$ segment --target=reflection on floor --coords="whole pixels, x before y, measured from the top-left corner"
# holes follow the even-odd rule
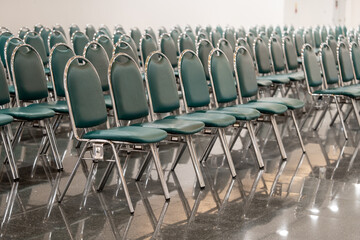
[[[248,137],[244,130],[242,143],[237,142],[232,153],[238,175],[234,180],[231,177],[219,143],[215,147],[202,169],[206,183],[205,189],[201,190],[198,186],[188,153],[184,154],[174,172],[170,171],[171,164],[177,150],[177,144],[160,146],[160,155],[172,200],[165,202],[154,166],[150,166],[141,181],[135,183],[134,179],[144,156],[139,153],[121,156],[125,166],[127,182],[135,209],[135,215],[129,214],[124,196],[116,174],[112,174],[103,192],[97,194],[95,190],[106,167],[105,163],[100,162],[95,181],[86,197],[82,195],[88,171],[88,166],[84,163],[75,176],[75,183],[70,188],[63,202],[58,205],[57,198],[63,189],[79,153],[68,134],[69,128],[65,122],[57,133],[60,151],[65,151],[64,172],[58,173],[48,160],[42,157],[33,170],[32,162],[37,152],[39,132],[33,129],[24,132],[21,143],[16,146],[15,152],[21,178],[19,183],[9,183],[6,167],[1,167],[0,198],[1,213],[0,238],[7,239],[190,239],[358,239],[360,232],[358,220],[360,215],[360,160],[358,156],[359,130],[353,117],[348,118],[349,140],[345,142],[340,125],[337,121],[333,127],[329,127],[331,116],[327,114],[318,132],[313,131],[311,127],[319,116],[320,112],[315,112],[311,115],[299,115],[299,122],[307,119],[302,130],[307,153],[302,155],[292,124],[279,120],[288,157],[288,161],[282,161],[272,134],[268,134],[270,125],[262,124],[258,133],[266,168],[260,171],[255,162],[255,156],[251,148],[247,148]],[[201,137],[196,139],[197,152],[203,151],[208,139]],[[2,160],[5,150],[1,149]]]

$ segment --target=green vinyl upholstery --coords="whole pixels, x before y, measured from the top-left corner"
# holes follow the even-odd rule
[[[224,38],[228,41],[232,48],[233,49],[235,49],[236,42],[235,35],[234,29],[233,31],[231,28],[230,28],[226,28],[224,34]]]
[[[4,114],[0,114],[0,126],[3,126],[8,124],[12,122],[13,121],[13,117],[12,117],[9,115]]]
[[[116,31],[113,35],[113,44],[116,45],[117,43],[120,39],[120,38],[124,33],[120,31]]]
[[[345,82],[350,82],[354,80],[355,76],[354,77],[353,67],[351,61],[350,54],[349,50],[347,46],[344,42],[340,42],[338,46],[338,54],[339,68],[341,76],[342,81]]]
[[[66,34],[64,29],[61,25],[57,24],[53,27],[54,32],[55,31],[56,31],[60,32],[63,36],[64,37],[66,38]],[[51,47],[50,48],[51,50]]]
[[[232,71],[234,71],[233,56],[233,47],[232,49],[231,44],[225,39],[223,38],[219,40],[218,44],[218,48],[224,52],[228,60],[229,64],[230,67]]]
[[[51,34],[51,29],[47,28],[42,28],[42,29],[39,34],[40,34],[41,37],[43,41],[45,47],[46,53],[49,57],[50,52],[50,48],[48,44],[48,39],[50,32]]]
[[[171,116],[171,117],[151,122],[142,123],[141,126],[155,128],[164,130],[168,133],[173,134],[182,134],[186,135],[193,134],[200,132],[204,127],[205,126],[203,122],[197,121],[192,121],[181,119],[176,119]]]
[[[67,43],[66,40],[66,39],[62,32],[61,32],[57,30],[52,30],[54,31],[50,32],[48,39],[48,46],[50,51],[52,47],[58,43]]]
[[[23,42],[20,38],[14,37],[10,37],[7,41],[5,45],[4,55],[5,57],[5,64],[10,73],[10,80],[12,80],[11,63],[11,57],[14,50],[17,46],[23,43]]]
[[[318,87],[322,85],[322,79],[320,66],[317,60],[317,57],[311,46],[307,45],[304,48],[303,56],[303,60],[304,70],[306,74],[306,77],[309,87]]]
[[[0,105],[2,105],[6,104],[10,102],[10,98],[7,81],[4,67],[2,66],[0,66]]]
[[[48,56],[46,53],[46,49],[43,41],[41,37],[38,33],[34,32],[29,32],[25,37],[24,42],[34,47],[39,54],[42,60],[44,65],[48,64],[49,61]]]
[[[0,54],[1,60],[3,64],[3,66],[6,66],[5,58],[4,53],[5,45],[8,39],[14,35],[10,32],[2,32],[0,35]]]
[[[188,34],[184,33],[183,33],[179,36],[178,43],[179,47],[179,51],[181,52],[188,49],[196,52],[195,45],[192,39]]]
[[[297,55],[299,58],[301,55],[302,48],[304,44],[304,43],[302,38],[300,34],[299,33],[295,33],[294,36],[294,41],[296,49]]]
[[[121,35],[121,36],[119,40],[122,41],[126,42],[130,45],[132,50],[133,50],[136,55],[137,53],[137,46],[131,36],[125,34]]]
[[[296,70],[298,69],[298,65],[296,49],[293,42],[291,41],[290,37],[284,37],[283,41],[284,47],[284,51],[286,58],[287,65],[289,70],[291,71]]]
[[[358,44],[356,43],[352,43],[351,46],[350,50],[352,62],[353,62],[353,66],[355,74],[357,80],[360,80],[360,49]]]
[[[156,35],[154,31],[151,27],[147,27],[149,28],[145,29],[145,34],[149,34],[153,39],[156,43],[157,40]]]
[[[327,82],[327,84],[332,85],[330,84],[335,84],[339,83],[338,73],[337,70],[336,63],[334,57],[334,55],[330,46],[325,43],[323,43],[321,49],[321,61],[323,68],[324,72],[324,76]]]
[[[200,41],[197,46],[197,54],[199,58],[201,61],[205,74],[207,80],[210,80],[210,78],[208,66],[208,58],[209,54],[213,48],[213,47],[210,41],[205,39],[204,39]]]
[[[140,42],[140,49],[142,61],[143,66],[144,66],[147,58],[153,51],[157,51],[157,46],[155,41],[152,36],[148,34],[144,34],[141,39]]]
[[[75,54],[78,55],[82,56],[83,54],[84,48],[90,41],[88,37],[82,32],[78,31],[75,31],[71,36],[71,40]]]
[[[173,68],[175,68],[177,65],[177,53],[175,44],[173,40],[170,35],[170,34],[165,33],[161,35],[160,40],[160,50],[169,60]]]
[[[118,41],[114,48],[114,54],[120,53],[124,53],[128,55],[139,65],[138,56],[136,52],[132,49],[129,43],[125,42],[120,40],[121,41]]]
[[[52,110],[47,108],[37,107],[12,107],[14,108],[0,109],[0,114],[6,114],[11,116],[15,118],[16,119],[28,121],[40,120],[53,117],[56,113]]]
[[[256,95],[258,91],[258,83],[256,79],[256,74],[253,65],[252,57],[251,56],[247,49],[243,47],[240,47],[240,48],[236,50],[235,61],[236,59],[236,70],[235,72],[238,76],[241,88],[240,87],[241,92],[241,96],[246,98],[248,97],[252,97]]]
[[[81,31],[78,25],[74,24],[72,24],[69,29],[69,33],[70,39],[73,35],[73,33],[75,33],[77,31]]]
[[[105,50],[108,56],[108,58],[109,60],[112,56],[113,51],[114,47],[112,43],[112,41],[108,36],[104,35],[99,35],[101,36],[98,36],[96,40]]]
[[[210,38],[211,42],[214,47],[217,47],[217,44],[221,37],[221,35],[218,31],[214,30],[210,33]]]
[[[199,111],[197,112],[193,112],[191,113],[174,116],[170,116],[165,119],[171,119],[171,118],[187,120],[195,121],[199,121],[204,123],[206,127],[221,127],[219,128],[227,127],[235,123],[237,119],[233,116],[225,114],[218,114],[222,112],[218,111],[213,111],[212,113],[207,111]]]
[[[85,33],[89,39],[90,40],[94,40],[94,37],[96,33],[96,30],[94,26],[92,25],[87,25],[86,24]]]
[[[140,41],[141,37],[141,33],[140,31],[136,26],[134,29],[133,27],[130,31],[130,35],[134,41],[137,47],[136,51],[137,50],[139,50]]]

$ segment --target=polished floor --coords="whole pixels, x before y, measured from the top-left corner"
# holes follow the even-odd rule
[[[340,123],[336,121],[334,127],[329,127],[330,118],[335,112],[333,106],[331,112],[326,115],[318,131],[313,131],[311,127],[320,115],[319,110],[310,115],[298,113],[300,125],[306,120],[302,130],[307,153],[303,155],[293,125],[279,117],[279,123],[288,157],[288,161],[282,161],[273,135],[268,123],[259,125],[259,141],[265,162],[265,170],[258,170],[253,150],[246,147],[249,141],[245,130],[242,134],[242,143],[238,140],[232,153],[238,176],[232,179],[218,141],[202,169],[206,184],[206,188],[200,191],[188,153],[184,154],[174,172],[170,171],[171,164],[177,150],[177,144],[160,145],[160,156],[172,199],[168,203],[164,199],[154,166],[150,167],[139,183],[134,180],[144,154],[138,153],[121,156],[125,166],[127,182],[135,209],[134,215],[129,214],[124,194],[117,180],[117,174],[112,174],[103,192],[99,193],[95,191],[106,164],[100,162],[94,183],[87,196],[83,197],[83,191],[90,164],[82,164],[63,202],[59,205],[55,199],[62,192],[79,153],[73,140],[69,140],[69,126],[64,122],[57,134],[60,153],[65,151],[64,172],[58,173],[50,160],[41,157],[34,170],[32,166],[41,134],[37,128],[30,128],[25,131],[21,141],[15,148],[21,179],[17,184],[9,182],[6,167],[2,168],[0,182],[0,239],[182,239],[359,239],[360,233],[359,223],[360,211],[360,182],[359,129],[353,115],[348,118],[349,141],[345,141]],[[209,139],[205,137],[196,137],[197,152],[201,153]],[[1,149],[2,159],[5,152]]]

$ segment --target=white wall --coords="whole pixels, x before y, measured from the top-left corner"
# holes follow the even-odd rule
[[[188,24],[195,26],[198,24],[205,26],[208,24],[215,26],[219,24],[223,26],[230,25],[237,27],[242,25],[246,27],[258,24],[274,25],[283,24],[284,16],[284,0],[216,0],[183,0],[179,1],[163,0],[140,0],[136,1],[126,0],[64,0],[60,1],[46,0],[13,0],[9,1],[2,1],[1,5],[0,24],[7,27],[14,32],[23,26],[33,27],[37,23],[52,27],[55,23],[59,23],[67,30],[71,23],[76,23],[83,29],[87,23],[92,23],[97,27],[102,23],[106,24],[111,28],[117,24],[122,24],[127,30],[136,25],[141,29],[151,26],[155,29],[161,26],[169,28],[177,24],[184,26]]]

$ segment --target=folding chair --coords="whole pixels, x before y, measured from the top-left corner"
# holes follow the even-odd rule
[[[62,32],[61,32],[57,30],[54,30],[49,33],[47,41],[47,44],[49,48],[50,51],[54,45],[58,43],[67,43],[66,39]]]
[[[147,58],[153,51],[157,51],[158,49],[158,47],[155,40],[154,39],[150,34],[145,34],[141,37],[140,42],[140,49],[141,65],[144,69],[145,65],[145,62]]]
[[[91,40],[95,40],[94,37],[96,33],[96,30],[94,26],[90,24],[87,24],[85,28],[85,33],[89,39],[91,42]]]
[[[24,39],[24,36],[27,35],[25,34],[31,30],[27,27],[22,27],[18,32],[18,36],[20,39]]]
[[[90,41],[88,37],[84,33],[79,31],[75,31],[71,36],[71,43],[74,50],[75,54],[80,56],[83,54],[84,48]]]
[[[70,39],[72,37],[73,33],[75,33],[77,31],[81,31],[78,25],[74,24],[70,24],[72,25],[69,27],[69,33]]]
[[[130,31],[130,35],[131,37],[134,41],[137,47],[135,50],[139,51],[139,46],[141,37],[141,33],[139,29],[136,27],[132,28]]]
[[[209,54],[213,48],[213,47],[210,41],[205,39],[202,39],[197,45],[197,50],[196,52],[201,62],[205,73],[206,79],[206,80],[210,80],[209,71],[207,64],[208,62],[208,58]]]
[[[57,31],[61,33],[66,40],[66,34],[64,29],[61,25],[57,23],[57,25],[56,23],[54,27],[53,25],[53,31]],[[50,49],[52,48],[51,46]]]
[[[45,48],[47,56],[49,56],[50,52],[50,48],[51,49],[48,44],[48,38],[51,31],[51,29],[47,28],[42,28],[39,33],[44,43]]]
[[[140,66],[139,60],[138,57],[137,52],[135,52],[132,48],[129,43],[122,41],[118,41],[114,48],[113,56],[114,56],[119,53],[124,53],[132,57],[136,63]]]
[[[180,53],[184,51],[185,50],[190,49],[188,50],[196,51],[194,42],[190,36],[186,33],[181,33],[178,39],[178,42],[177,42]]]
[[[99,43],[105,50],[108,56],[108,60],[111,59],[114,47],[114,46],[111,39],[106,35],[101,35],[97,37],[95,41]]]

